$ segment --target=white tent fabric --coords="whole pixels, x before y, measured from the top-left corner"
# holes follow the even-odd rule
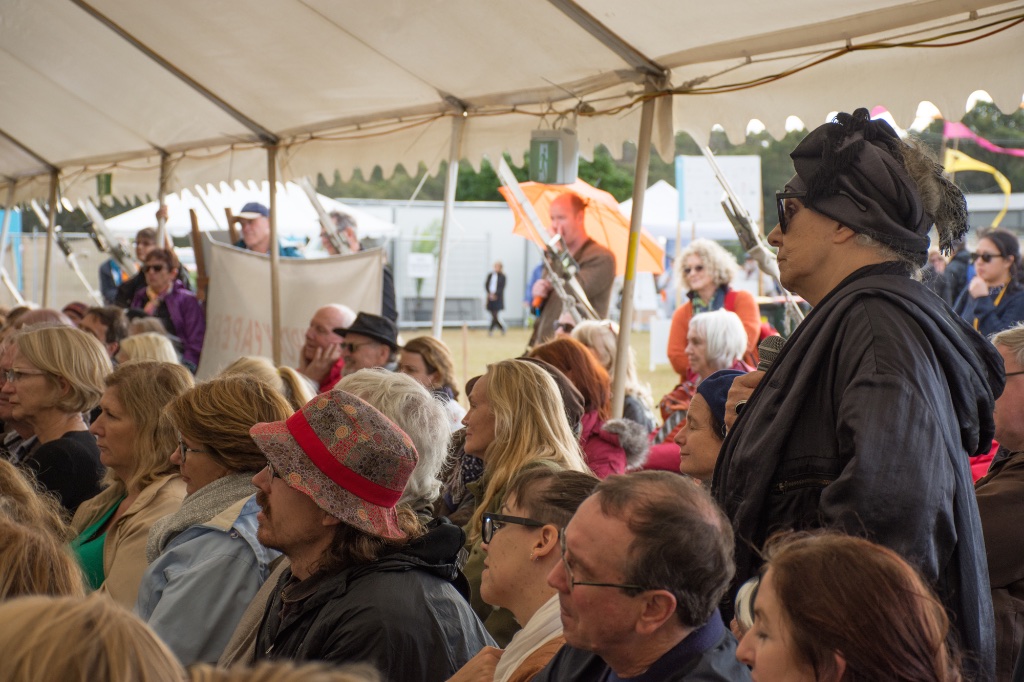
[[[236,215],[243,205],[251,201],[257,201],[267,205],[269,200],[268,183],[236,183],[232,187],[223,182],[219,187],[194,188],[166,198],[168,213],[166,227],[173,236],[181,236],[191,233],[190,209],[195,209],[201,231],[228,230],[224,208],[230,208]],[[277,198],[277,218],[279,235],[283,237],[317,238],[320,232],[318,215],[303,190],[293,182],[278,185]],[[327,212],[337,211],[351,215],[356,220],[358,237],[386,238],[397,236],[397,227],[366,212],[331,198],[317,194],[320,203]],[[159,202],[153,201],[107,220],[106,224],[115,235],[127,237],[133,236],[142,228],[155,226],[155,214]]]
[[[648,188],[644,194],[643,219],[643,226],[653,236],[672,240],[676,238],[679,219],[679,195],[677,190],[666,181],[660,180]],[[723,212],[720,220],[715,221],[689,222],[685,223],[681,232],[681,239],[684,244],[689,242],[693,236],[716,240],[737,240],[737,234]],[[629,199],[619,204],[620,212],[627,217],[631,214],[633,201]]]
[[[414,173],[420,161],[433,171],[447,155],[452,115],[468,118],[462,156],[472,162],[525,149],[530,129],[567,124],[575,127],[585,156],[600,142],[615,150],[638,135],[640,97],[658,95],[654,141],[664,158],[671,152],[673,130],[685,129],[703,140],[712,125],[721,123],[735,140],[754,117],[779,134],[789,114],[815,125],[833,111],[883,104],[905,126],[922,100],[934,102],[949,119],[962,116],[969,93],[983,88],[1005,112],[1019,107],[1024,86],[1024,24],[1024,2],[989,0],[862,0],[856,3],[786,0],[770,3],[729,0],[702,4],[663,0],[444,0],[386,0],[371,4],[355,0],[279,0],[257,3],[213,3],[201,0],[4,0],[0,29],[0,193],[15,180],[18,200],[45,196],[49,173],[59,170],[61,195],[73,200],[96,193],[96,174],[112,173],[115,196],[155,195],[162,157],[170,163],[170,191],[199,184],[267,178],[265,143],[279,146],[280,179],[381,165],[389,174],[398,162]],[[923,40],[950,46],[930,49],[893,45]]]

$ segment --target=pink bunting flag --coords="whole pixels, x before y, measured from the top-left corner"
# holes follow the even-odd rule
[[[1011,155],[1019,157],[1024,157],[1024,149],[1014,148],[1006,148],[998,146],[979,136],[962,123],[956,122],[944,121],[944,137],[951,139],[967,139],[973,141],[981,147],[991,152]]]

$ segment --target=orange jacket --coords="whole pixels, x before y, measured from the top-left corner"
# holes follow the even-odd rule
[[[667,350],[668,357],[675,371],[680,374],[680,381],[684,381],[689,367],[689,360],[686,354],[688,327],[693,314],[692,301],[687,301],[674,312],[672,319]],[[756,353],[762,325],[758,304],[751,293],[741,290],[734,290],[733,312],[738,315],[747,333],[748,341],[746,353],[742,359],[751,366],[757,366]]]

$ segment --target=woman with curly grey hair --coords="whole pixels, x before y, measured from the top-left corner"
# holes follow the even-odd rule
[[[743,324],[747,337],[747,342],[743,360],[753,366],[757,361],[757,345],[760,337],[761,325],[760,311],[756,300],[749,292],[732,289],[730,285],[739,268],[734,256],[717,243],[707,239],[696,239],[682,252],[676,262],[677,273],[681,283],[687,291],[688,300],[673,313],[667,352],[671,365],[680,376],[680,382],[685,381],[690,368],[690,361],[686,351],[690,320],[697,314],[722,309],[736,313]]]

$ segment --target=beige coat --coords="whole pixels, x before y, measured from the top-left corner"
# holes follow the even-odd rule
[[[178,510],[186,493],[184,481],[176,474],[160,478],[142,490],[137,498],[118,520],[109,527],[104,545],[103,562],[105,580],[98,590],[108,594],[118,603],[130,610],[134,608],[141,579],[148,566],[146,548],[150,528],[154,522]],[[78,535],[97,520],[116,502],[117,492],[108,489],[81,505],[72,519],[72,529]]]

